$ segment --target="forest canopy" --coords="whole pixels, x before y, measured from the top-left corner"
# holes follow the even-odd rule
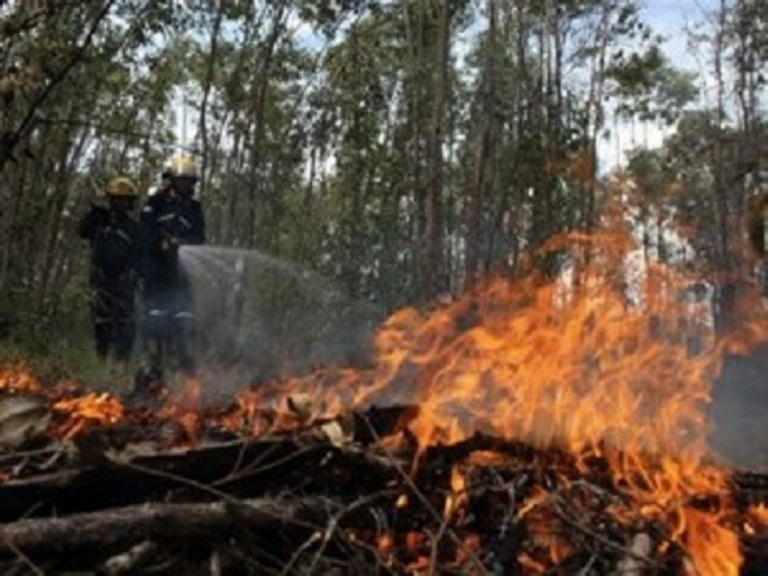
[[[129,174],[145,193],[157,184],[164,160],[181,146],[195,154],[203,166],[199,194],[208,220],[210,245],[252,248],[334,280],[350,297],[368,300],[388,311],[464,290],[482,275],[515,268],[523,254],[562,232],[594,230],[610,193],[609,178],[632,179],[636,224],[647,257],[698,271],[722,284],[747,263],[742,223],[755,176],[765,169],[765,93],[768,52],[768,3],[757,0],[723,0],[700,12],[701,25],[686,32],[702,66],[699,72],[678,68],[662,36],[648,24],[642,1],[628,0],[312,0],[147,2],[130,0],[0,2],[0,328],[5,339],[46,347],[56,335],[86,328],[87,250],[73,232],[77,220],[114,174]],[[608,165],[605,152],[627,126],[640,135],[651,130],[664,135],[659,146],[641,144],[629,151],[621,166]],[[663,230],[685,236],[690,250],[680,251]]]

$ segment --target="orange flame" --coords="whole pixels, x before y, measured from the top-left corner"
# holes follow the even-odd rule
[[[184,433],[186,444],[193,446],[199,446],[202,422],[199,414],[200,410],[200,398],[201,394],[200,383],[193,379],[186,379],[179,394],[167,395],[164,406],[155,414],[160,421],[171,421],[179,424]]]
[[[686,524],[685,538],[686,548],[692,559],[698,574],[707,575],[738,576],[741,563],[741,555],[738,537],[735,531],[717,523],[712,516],[691,508],[686,508],[684,512]]]
[[[123,405],[108,393],[84,393],[76,382],[63,380],[52,386],[45,386],[36,378],[28,367],[20,364],[0,371],[0,390],[12,394],[22,392],[46,396],[51,402],[52,409],[65,417],[56,429],[57,435],[62,438],[71,438],[93,425],[110,425],[121,421],[124,416]]]
[[[556,446],[570,452],[584,471],[596,456],[608,464],[610,477],[645,520],[666,525],[673,541],[686,550],[697,574],[707,576],[736,575],[742,562],[727,469],[714,464],[706,440],[710,428],[704,411],[710,399],[711,380],[717,375],[725,350],[745,351],[756,342],[768,340],[766,316],[755,306],[740,332],[727,340],[715,342],[705,311],[690,312],[680,297],[693,278],[647,261],[643,270],[630,266],[633,244],[627,233],[586,236],[573,235],[551,242],[547,250],[569,251],[571,262],[555,279],[534,273],[515,280],[494,278],[431,314],[408,308],[393,314],[374,336],[375,368],[366,371],[330,370],[279,382],[238,395],[238,408],[223,418],[230,428],[256,435],[307,424],[317,417],[372,405],[417,404],[420,411],[410,426],[421,447],[463,440],[478,430],[544,448]],[[517,518],[528,515],[555,563],[568,555],[567,544],[551,533],[552,516],[545,492],[534,492],[518,509]],[[198,389],[190,387],[187,401],[169,405],[165,416],[180,420],[194,440],[201,424],[197,416]],[[459,510],[466,481],[460,468],[452,470],[452,493],[445,505],[446,516]],[[532,571],[546,571],[540,560],[522,552],[518,561]],[[73,414],[90,414],[88,407],[63,404]],[[687,344],[692,336],[699,340],[698,353],[693,356]],[[382,535],[378,548],[387,552],[392,541]],[[708,508],[693,507],[694,499],[707,497]],[[614,205],[610,220],[619,221],[622,214]],[[118,417],[115,407],[94,411]],[[755,522],[764,522],[765,512],[757,509]]]
[[[42,388],[38,380],[32,376],[31,370],[23,364],[18,364],[0,371],[0,390],[11,392],[40,392]]]
[[[123,407],[120,402],[106,393],[89,393],[84,396],[57,401],[53,406],[54,409],[67,415],[67,419],[60,430],[61,437],[70,438],[76,435],[86,427],[92,424],[107,425],[115,423],[123,419]]]
[[[753,534],[762,530],[768,530],[768,507],[764,504],[758,504],[749,508],[747,512],[747,518],[746,529],[747,533]]]
[[[453,303],[427,314],[409,308],[393,314],[375,336],[376,368],[359,374],[339,373],[339,382],[329,384],[327,372],[281,383],[258,393],[259,400],[288,393],[309,395],[318,413],[348,406],[415,404],[421,409],[411,428],[422,447],[463,440],[478,430],[541,447],[560,446],[571,452],[585,469],[591,456],[607,460],[613,484],[622,488],[646,519],[664,523],[672,529],[675,541],[688,550],[700,576],[735,573],[742,561],[732,520],[734,509],[729,499],[729,471],[713,463],[706,439],[710,428],[704,411],[710,399],[711,380],[717,375],[725,350],[744,349],[759,340],[766,340],[766,320],[757,312],[736,338],[716,343],[701,311],[694,313],[683,304],[681,295],[693,279],[671,269],[650,263],[634,278],[627,265],[631,244],[623,234],[586,237],[572,236],[559,241],[572,249],[574,260],[569,273],[548,281],[535,273],[520,280],[493,279]],[[717,501],[717,512],[692,510],[688,502],[703,495]],[[700,352],[694,356],[688,348],[690,337],[700,338]],[[446,515],[452,513],[458,505],[454,493],[445,504]],[[590,247],[590,261],[579,254],[581,247]],[[554,556],[562,557],[559,543],[551,549]]]

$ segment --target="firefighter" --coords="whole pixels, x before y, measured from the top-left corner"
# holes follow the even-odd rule
[[[194,339],[194,314],[190,281],[179,260],[180,246],[204,244],[205,240],[205,222],[201,204],[194,197],[198,173],[197,163],[189,156],[181,154],[171,158],[163,175],[164,184],[156,193],[147,199],[141,211],[140,220],[141,253],[140,262],[144,315],[143,334],[149,357],[150,373],[159,379],[167,362],[174,362],[176,367],[191,375],[195,369],[191,346]]]
[[[110,360],[112,356],[122,364],[129,360],[133,350],[136,333],[135,314],[136,260],[138,245],[138,222],[132,213],[138,196],[137,187],[129,178],[119,177],[110,181],[106,188],[108,206],[94,205],[79,223],[78,232],[80,237],[89,241],[91,250],[90,269],[90,281],[93,292],[92,308],[97,356],[103,360]]]

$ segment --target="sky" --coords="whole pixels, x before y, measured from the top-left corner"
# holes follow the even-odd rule
[[[663,50],[675,67],[695,72],[705,88],[702,95],[704,100],[709,98],[713,83],[709,55],[690,48],[688,30],[703,31],[711,27],[714,22],[713,13],[719,8],[720,0],[644,0],[642,10],[644,19],[657,34],[661,34],[665,39]],[[670,131],[650,123],[632,125],[628,123],[616,124],[611,119],[611,136],[607,139],[601,139],[598,145],[599,171],[603,174],[626,163],[626,152],[638,146],[658,147]],[[192,112],[184,123],[183,106],[177,105],[177,144],[183,148],[193,139],[196,127]],[[293,21],[290,25],[299,37],[306,36],[306,43],[319,49],[322,43],[307,26]]]
[[[704,89],[702,95],[704,101],[710,99],[713,79],[709,64],[709,55],[690,48],[688,30],[701,32],[709,28],[714,23],[712,13],[719,8],[720,0],[645,0],[643,12],[644,19],[656,33],[661,34],[665,39],[663,48],[671,64],[678,68],[696,73],[700,82],[703,81]],[[598,154],[601,159],[601,172],[626,163],[625,152],[636,146],[644,146],[655,147],[660,145],[664,137],[670,133],[670,129],[662,129],[652,124],[632,126],[626,123],[614,130],[609,141],[600,143]]]

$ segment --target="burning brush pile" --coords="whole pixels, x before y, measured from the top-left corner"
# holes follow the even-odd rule
[[[709,392],[727,354],[744,353],[763,339],[768,321],[755,315],[729,340],[712,344],[677,298],[685,280],[666,270],[649,269],[633,289],[600,271],[615,270],[623,249],[609,249],[557,283],[532,275],[518,281],[495,280],[432,312],[399,311],[379,328],[373,342],[374,363],[368,369],[326,368],[303,377],[254,385],[221,405],[201,404],[198,383],[128,399],[92,391],[72,382],[40,383],[20,369],[0,374],[6,395],[0,404],[0,517],[0,550],[3,574],[84,570],[99,573],[410,574],[515,574],[610,575],[672,574],[710,576],[768,573],[768,477],[733,471],[707,448]],[[690,335],[700,329],[698,353],[691,353]]]

